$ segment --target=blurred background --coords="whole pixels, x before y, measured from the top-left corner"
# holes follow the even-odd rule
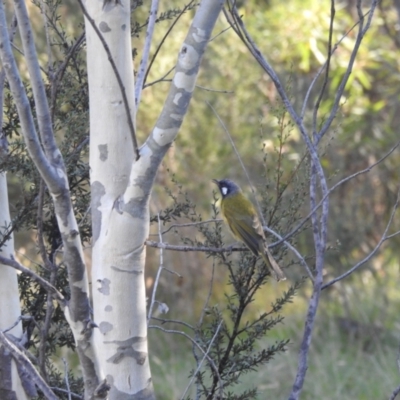
[[[255,188],[266,222],[282,236],[309,212],[308,183],[309,165],[304,144],[278,97],[274,86],[221,15],[212,40],[207,49],[189,110],[177,139],[169,151],[159,171],[151,202],[152,216],[183,203],[184,211],[159,226],[153,222],[150,240],[158,241],[158,230],[167,230],[171,225],[211,219],[215,188],[210,179],[230,178],[239,183],[248,195],[252,195],[247,179],[226,133],[210,105],[214,108],[230,133]],[[302,399],[387,399],[400,380],[397,364],[400,328],[398,314],[400,303],[399,278],[399,237],[384,242],[379,252],[351,276],[323,292],[316,323],[305,386]],[[370,29],[363,40],[335,120],[319,147],[329,186],[377,161],[393,148],[399,139],[400,99],[400,22],[397,1],[380,1]],[[309,86],[326,59],[331,3],[316,0],[250,0],[240,2],[240,12],[251,35],[279,76],[297,111],[301,110]],[[399,184],[399,151],[395,150],[393,154],[370,171],[339,187],[330,197],[329,248],[326,256],[325,281],[342,274],[371,252],[382,236],[395,203]],[[168,318],[184,320],[195,326],[208,297],[211,304],[224,305],[228,272],[203,253],[163,251],[164,266],[180,275],[162,272],[156,298],[169,306]],[[163,38],[183,7],[180,0],[161,2],[160,21],[156,26],[152,55],[161,46],[150,71],[137,116],[138,143],[143,143],[155,123],[167,94],[178,52],[195,10],[184,12],[169,35]],[[259,343],[260,348],[280,339],[291,339],[287,352],[281,354],[264,368],[242,377],[242,387],[258,386],[261,398],[283,398],[289,394],[297,366],[297,358],[311,286],[309,280],[302,285],[293,302],[283,309],[284,321]],[[194,364],[190,343],[180,336],[149,330],[154,388],[159,399],[179,399],[188,381],[188,372]],[[331,60],[328,85],[319,112],[317,125],[321,126],[330,111],[338,85],[348,65],[358,29],[356,1],[337,1],[332,43],[341,42]],[[247,311],[249,318],[264,312],[274,299],[306,273],[291,254],[285,254],[281,262],[288,277],[285,283],[269,283]],[[77,100],[65,98],[59,105],[60,121],[78,127],[82,134],[88,134],[87,103],[74,121]],[[139,64],[149,4],[135,3],[133,49],[135,68]],[[34,232],[21,229],[15,234],[19,261],[30,267],[37,256]],[[60,14],[66,34],[73,38],[82,32],[82,16],[75,2],[64,1]],[[163,241],[173,244],[190,243],[203,243],[205,239],[196,227],[175,227],[163,236]],[[18,199],[29,187],[21,172],[13,171],[9,174],[13,216],[18,214]],[[296,237],[294,243],[312,268],[314,251],[311,231],[307,225]],[[159,265],[159,250],[148,247],[146,284],[150,297]],[[32,20],[37,29],[38,49],[43,64],[47,64],[43,20],[36,7],[31,5]],[[313,107],[322,84],[322,78],[315,85],[305,109],[305,125],[311,128]],[[57,130],[60,141],[68,136],[68,128],[61,123]],[[397,215],[388,233],[398,232],[400,224]],[[227,229],[223,228],[224,241],[227,245],[234,242]],[[70,85],[85,91],[85,79]],[[88,234],[86,255],[90,266],[90,239]],[[81,158],[82,170],[87,170],[87,154]],[[54,47],[56,59],[62,51]]]

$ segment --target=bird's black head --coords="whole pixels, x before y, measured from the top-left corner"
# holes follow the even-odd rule
[[[241,191],[240,187],[234,182],[232,180],[226,179],[219,180],[213,179],[212,181],[217,185],[220,191],[223,198],[224,198],[233,194],[235,194]]]

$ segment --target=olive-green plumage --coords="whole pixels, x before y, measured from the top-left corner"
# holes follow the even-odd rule
[[[286,279],[284,274],[268,249],[265,236],[257,213],[251,201],[247,199],[239,187],[233,181],[226,179],[220,181],[213,179],[213,181],[218,187],[222,196],[220,207],[223,218],[228,225],[233,235],[239,240],[245,243],[248,248],[257,256],[260,254],[276,279],[277,281]]]

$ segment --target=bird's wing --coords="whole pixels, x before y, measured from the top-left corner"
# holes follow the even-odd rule
[[[264,240],[255,227],[256,226],[254,216],[250,215],[243,215],[239,216],[233,212],[231,216],[230,213],[231,210],[228,208],[224,210],[225,212],[225,217],[228,224],[232,232],[236,238],[244,242],[249,249],[254,253],[252,254],[258,255],[260,247],[260,241]],[[257,220],[259,218],[255,217]]]

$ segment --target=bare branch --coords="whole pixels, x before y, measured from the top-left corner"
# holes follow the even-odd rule
[[[234,244],[226,247],[218,248],[214,247],[198,246],[187,246],[171,245],[164,242],[162,243],[147,240],[144,244],[150,247],[160,248],[175,251],[189,252],[194,251],[202,252],[219,253],[227,253],[241,251],[250,251],[247,247],[238,246]]]
[[[155,85],[156,83],[163,82],[169,82],[173,81],[170,79],[166,79],[166,78],[175,68],[175,66],[174,66],[169,70],[160,78],[154,81],[144,85],[143,88],[149,87]]]
[[[68,364],[65,358],[62,358],[62,359],[64,366],[64,370],[65,380],[68,396],[68,400],[71,400],[72,397],[70,389],[68,374]]]
[[[51,389],[40,375],[36,370],[28,358],[12,341],[8,339],[7,335],[2,331],[0,331],[0,341],[10,352],[12,356],[15,360],[21,370],[25,373],[27,378],[33,382],[43,393],[47,400],[56,400],[58,399]]]
[[[253,196],[257,206],[259,216],[262,222],[262,225],[266,225],[262,211],[262,209],[257,198],[256,192],[246,168],[239,153],[239,152],[236,147],[232,137],[229,132],[229,131],[217,112],[214,108],[210,103],[206,101],[207,104],[212,110],[216,116],[221,126],[227,135],[233,149],[241,165],[251,189]]]
[[[400,385],[395,389],[394,390],[389,399],[390,400],[395,400],[395,399],[400,392]]]
[[[355,43],[346,70],[336,92],[330,114],[321,129],[317,134],[318,137],[317,142],[321,139],[330,127],[332,122],[336,116],[339,106],[340,100],[343,94],[345,87],[352,72],[353,66],[359,49],[362,41],[371,24],[372,19],[379,0],[372,0],[369,12],[367,21],[364,28],[364,17],[362,13],[359,4],[358,10],[358,14],[360,19],[359,28]]]
[[[345,278],[350,275],[360,267],[370,260],[377,252],[380,248],[383,242],[388,239],[387,233],[392,223],[400,201],[400,187],[397,196],[396,201],[394,206],[388,222],[384,231],[380,239],[375,247],[364,259],[360,261],[349,270],[345,273],[323,285],[322,290]]]
[[[59,84],[63,77],[66,69],[71,59],[79,49],[82,44],[84,43],[85,39],[85,33],[83,32],[78,38],[75,42],[70,48],[62,63],[54,74],[52,79],[51,96],[50,105],[51,113],[51,117],[54,121],[55,107],[57,97]]]
[[[143,80],[143,85],[145,85],[149,74],[153,64],[166,39],[174,27],[181,17],[187,10],[191,9],[193,4],[195,0],[191,0],[182,10],[180,13],[173,22],[166,32],[155,52],[150,62]]]
[[[297,249],[293,246],[287,241],[283,240],[284,245],[286,245],[296,256],[304,267],[309,277],[314,282],[314,278],[312,273],[307,263],[304,258]],[[268,232],[270,233],[279,239],[282,240],[281,236],[271,229],[265,226],[263,226],[263,230]]]
[[[52,294],[56,300],[58,300],[61,306],[64,307],[66,306],[66,300],[62,294],[52,285],[44,279],[29,269],[25,267],[14,259],[10,259],[0,255],[0,264],[6,265],[26,274],[35,281],[41,285],[41,286]]]
[[[348,176],[348,177],[342,179],[330,188],[326,194],[322,197],[320,201],[298,225],[288,233],[280,240],[271,244],[270,247],[273,247],[281,243],[286,240],[292,236],[301,229],[304,225],[321,206],[326,198],[335,190],[340,186],[349,181],[355,178],[360,175],[370,172],[373,168],[381,163],[393,153],[400,145],[400,140],[394,146],[377,161],[366,168]]]
[[[316,136],[317,126],[317,117],[319,108],[326,88],[328,82],[330,69],[330,64],[332,52],[332,42],[333,28],[335,13],[335,0],[331,0],[330,26],[329,28],[328,49],[328,54],[326,62],[325,76],[320,93],[314,107],[313,116],[313,135]]]
[[[42,15],[45,34],[46,40],[46,47],[48,60],[47,65],[48,63],[48,75],[49,75],[51,80],[52,80],[53,70],[52,72],[53,64],[53,59],[51,49],[48,18],[45,9],[46,6],[44,0],[40,0],[39,2],[40,8],[39,6]]]
[[[157,272],[155,281],[153,287],[152,295],[147,318],[147,322],[149,325],[149,322],[152,316],[154,304],[155,304],[155,297],[158,286],[161,273],[164,267],[163,266],[164,263],[163,258],[163,248],[160,248],[160,260],[159,267]],[[159,239],[161,244],[163,243],[163,239],[161,229],[161,223],[160,216],[158,213],[158,227]]]
[[[173,224],[169,226],[167,230],[163,231],[162,234],[163,235],[167,233],[173,229],[173,228],[190,227],[201,225],[209,223],[221,222],[224,220],[220,219],[212,219],[203,221],[189,223],[179,224]]]
[[[135,91],[136,112],[140,103],[142,90],[144,85],[144,80],[145,78],[147,65],[149,57],[150,49],[153,37],[154,29],[158,10],[159,0],[152,0],[146,34],[146,38],[143,50],[142,58],[140,62],[139,69],[137,76]]]
[[[51,164],[58,164],[62,163],[62,159],[59,155],[53,132],[51,117],[46,94],[45,86],[42,77],[34,40],[34,35],[31,26],[25,2],[24,0],[15,0],[15,10],[16,14],[27,66],[31,80],[31,82],[35,104],[41,141],[47,157]],[[23,90],[20,86],[19,90]],[[13,92],[18,91],[14,89]]]
[[[156,325],[151,325],[147,328],[151,329],[151,328],[160,330],[166,333],[177,334],[185,337],[186,338],[203,353],[207,360],[210,364],[216,375],[220,383],[221,382],[222,382],[218,369],[213,360],[208,355],[194,339],[184,332],[182,331],[172,330],[168,330]]]
[[[56,387],[50,387],[53,391],[65,394],[71,395],[71,397],[79,400],[83,400],[83,396],[79,395],[79,394]]]
[[[58,185],[58,178],[55,170],[50,164],[43,151],[37,135],[35,126],[29,103],[16,63],[10,44],[10,40],[6,24],[4,5],[0,1],[0,58],[16,103],[23,133],[26,140],[26,144],[33,161],[48,184]],[[36,71],[38,63],[33,61],[27,61],[32,59],[36,53],[33,42],[33,37],[27,39],[27,46],[32,48],[26,57],[28,66],[33,70],[31,74],[32,78],[32,85],[36,94],[35,99],[41,95],[44,90],[41,83],[33,84],[34,77],[34,73],[39,75],[38,79],[41,81],[40,71]],[[20,25],[23,24],[28,36],[32,33],[26,13],[25,1],[17,0],[21,6],[15,8],[19,10],[20,16],[17,15]],[[50,135],[48,123],[46,115],[41,121],[40,126],[45,127],[44,138]],[[44,92],[44,99],[37,100],[41,103],[38,112],[42,111],[44,115],[46,107],[43,103],[47,99]],[[23,37],[24,29],[20,27],[23,31],[21,34]],[[48,149],[53,146],[49,145]]]
[[[311,94],[311,92],[316,82],[326,67],[327,67],[328,61],[330,59],[328,56],[328,58],[325,62],[320,68],[314,77],[308,89],[304,99],[303,104],[301,111],[300,118],[303,119],[304,117],[308,101]],[[349,36],[349,35],[354,29],[357,25],[359,25],[361,20],[359,20],[348,30],[334,46],[330,54],[330,58],[332,56],[344,39]],[[363,16],[364,18],[368,15],[370,11],[367,11]]]
[[[202,359],[198,365],[191,378],[180,399],[184,399],[186,394],[200,370],[210,351],[213,343],[217,336],[222,326],[223,322],[222,320],[221,320],[216,330]],[[220,376],[219,379],[220,397],[222,400],[223,396],[223,381],[222,383]]]

